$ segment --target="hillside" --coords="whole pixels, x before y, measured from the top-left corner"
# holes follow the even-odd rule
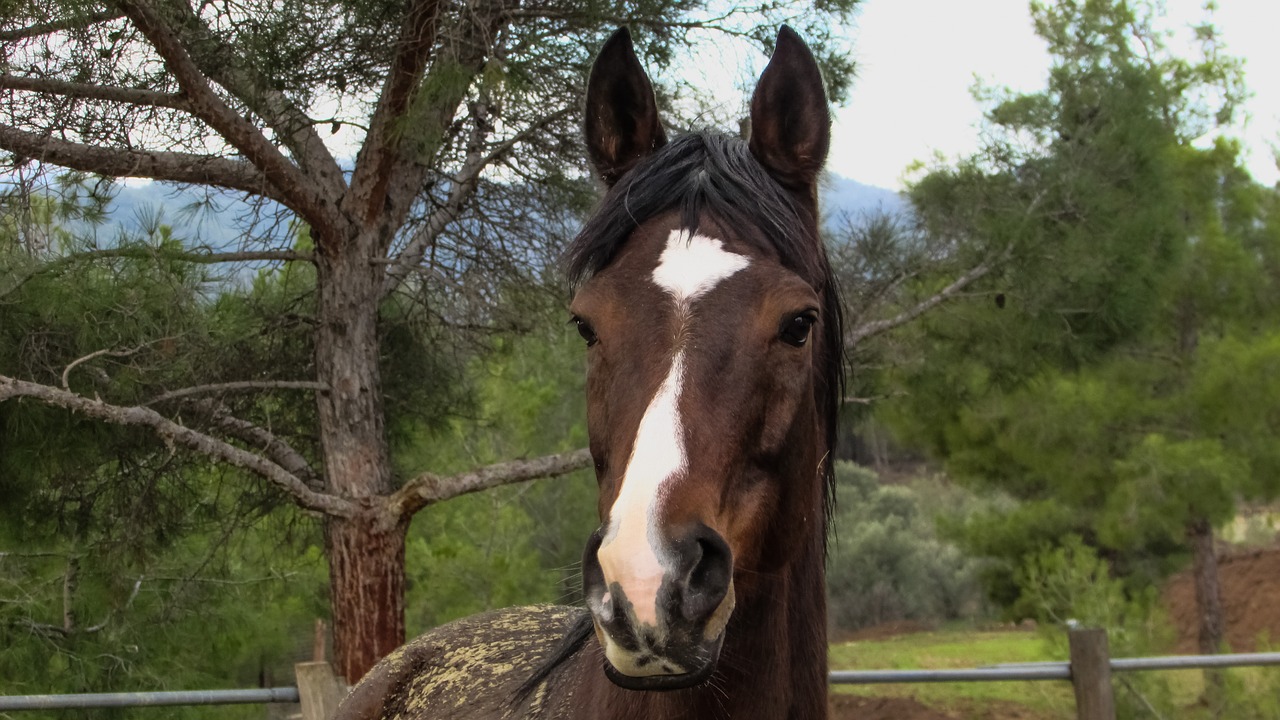
[[[149,224],[160,223],[171,226],[191,245],[225,250],[237,245],[252,211],[235,193],[215,191],[206,194],[203,190],[183,189],[157,183],[120,185],[110,210],[107,222],[93,229],[100,246],[110,246],[123,233],[141,234]],[[856,219],[873,212],[901,213],[909,209],[905,198],[894,191],[831,174],[822,185],[822,208],[829,226],[845,217]]]

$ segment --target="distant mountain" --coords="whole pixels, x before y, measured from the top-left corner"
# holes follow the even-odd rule
[[[144,184],[121,184],[110,204],[106,221],[90,230],[98,239],[98,246],[114,245],[122,235],[135,237],[146,234],[149,228],[159,225],[167,225],[190,247],[202,246],[217,250],[231,250],[240,244],[251,209],[237,193],[217,190],[204,191],[152,182]],[[283,238],[286,228],[273,228],[270,234]]]
[[[179,189],[156,182],[139,185],[122,185],[111,206],[107,222],[95,229],[100,245],[111,246],[122,232],[135,236],[144,233],[149,224],[167,224],[191,246],[203,246],[218,250],[228,250],[236,247],[243,233],[249,208],[236,193],[213,191],[209,194],[191,189]],[[892,190],[862,183],[830,173],[824,180],[820,189],[823,214],[828,224],[839,223],[844,216],[856,219],[874,212],[896,214],[909,212],[910,205],[902,195]],[[275,232],[284,234],[285,228],[277,228]]]
[[[911,206],[903,195],[893,190],[865,184],[830,173],[820,188],[823,215],[827,224],[838,223],[843,215],[855,219],[871,213],[882,212],[895,215],[908,213]]]

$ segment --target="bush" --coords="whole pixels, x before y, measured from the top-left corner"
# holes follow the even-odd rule
[[[921,479],[908,486],[881,486],[876,473],[848,462],[837,464],[837,513],[834,519],[835,536],[828,564],[828,588],[831,621],[834,628],[849,631],[872,625],[899,620],[936,621],[973,617],[984,610],[977,578],[978,562],[964,556],[955,546],[936,537],[933,510],[963,512],[966,504],[948,496],[958,492],[939,482]]]

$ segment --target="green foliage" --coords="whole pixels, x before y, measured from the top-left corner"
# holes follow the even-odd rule
[[[1240,92],[1231,62],[1210,51],[1198,64],[1167,56],[1150,26],[1154,9],[1120,2],[1065,3],[1035,7],[1037,30],[1048,41],[1054,62],[1047,89],[1029,96],[989,91],[985,150],[953,168],[936,168],[912,187],[910,196],[928,236],[949,241],[946,257],[958,268],[971,267],[984,260],[999,265],[974,288],[973,301],[927,318],[918,330],[922,341],[940,349],[924,367],[906,367],[901,384],[917,389],[924,405],[952,414],[991,394],[1011,390],[1048,367],[1079,368],[1149,327],[1174,283],[1170,273],[1187,253],[1181,173],[1189,138],[1199,136],[1200,118],[1215,109],[1186,99],[1221,95],[1224,108]],[[946,456],[954,446],[944,423],[903,424],[916,440]],[[925,280],[920,294],[934,292],[949,279]],[[1222,85],[1208,85],[1210,79],[1226,75]]]
[[[939,482],[921,479],[905,486],[881,485],[875,473],[850,463],[837,463],[837,514],[833,524],[836,533],[828,563],[828,589],[831,623],[846,631],[895,620],[939,621],[975,617],[983,611],[977,579],[980,564],[962,555],[955,546],[938,538],[934,530],[934,516],[942,513],[959,518],[971,510],[969,500],[963,493]]]
[[[1116,577],[1108,563],[1078,536],[1069,535],[1055,546],[1044,546],[1039,553],[1028,556],[1019,571],[1020,601],[1023,611],[1039,620],[1039,631],[1048,657],[1065,658],[1069,653],[1067,631],[1072,627],[1101,628],[1107,631],[1110,656],[1119,658],[1170,654],[1174,637],[1155,590],[1150,587],[1135,593]],[[1277,709],[1276,674],[1271,668],[1248,668],[1221,673],[1222,687],[1216,711],[1199,701],[1204,689],[1200,672],[1136,672],[1116,676],[1115,698],[1118,718],[1135,720],[1155,716],[1206,720],[1213,717],[1250,718],[1273,718]],[[1060,712],[1070,713],[1073,706],[1069,699],[1061,697],[1055,705]]]
[[[997,262],[970,299],[908,331],[916,360],[896,368],[890,382],[907,393],[887,414],[904,438],[945,460],[949,472],[968,487],[1007,493],[1021,502],[1007,513],[983,515],[947,528],[969,551],[995,558],[985,578],[994,599],[1017,606],[1021,561],[1074,535],[1104,553],[1130,593],[1161,578],[1185,559],[1185,530],[1198,522],[1222,523],[1243,499],[1267,500],[1280,493],[1274,444],[1262,439],[1277,432],[1274,325],[1280,318],[1276,190],[1256,185],[1238,165],[1238,145],[1225,139],[1200,149],[1191,142],[1229,116],[1244,91],[1240,63],[1221,54],[1211,27],[1201,28],[1202,56],[1190,61],[1166,53],[1152,4],[1098,1],[1032,5],[1037,28],[1054,58],[1047,89],[1027,96],[988,91],[987,147],[955,168],[938,168],[914,185],[911,196],[929,237],[948,239],[961,266]],[[922,292],[935,292],[938,281],[925,278]]]
[[[254,479],[174,452],[148,435],[91,422],[31,403],[0,405],[7,450],[0,458],[0,554],[0,657],[1,693],[252,686],[262,672],[287,685],[292,662],[309,653],[312,620],[327,616],[327,584],[315,524],[277,503]],[[103,266],[68,262],[34,274],[0,304],[0,326],[16,340],[0,350],[3,372],[35,374],[56,385],[66,364],[100,346],[145,345],[124,359],[82,363],[68,375],[73,388],[130,402],[147,399],[190,377],[220,378],[219,365],[260,367],[288,378],[310,363],[310,337],[303,322],[315,288],[310,265],[288,263],[206,296],[207,276],[163,259],[163,245],[142,244],[141,253]],[[521,339],[494,339],[495,351],[432,358],[424,334],[434,331],[413,306],[393,305],[386,310],[387,383],[401,395],[389,401],[401,477],[420,471],[461,471],[500,460],[567,450],[585,443],[580,340],[565,327]],[[423,512],[412,528],[407,551],[408,623],[412,631],[491,607],[572,599],[578,591],[576,567],[583,543],[595,523],[595,484],[587,472],[560,480],[466,497]],[[310,447],[305,428],[313,411],[306,397],[268,392],[250,397],[224,396],[241,416],[261,417],[300,448]],[[73,629],[63,633],[63,585],[71,572]],[[32,334],[42,339],[43,356],[22,348]],[[470,418],[441,407],[462,398]],[[179,717],[203,717],[207,711],[188,710]]]
[[[578,564],[587,537],[597,524],[595,483],[591,472],[583,471],[563,478],[458,498],[420,513],[411,528],[406,563],[409,586],[407,615],[411,633],[446,621],[494,607],[543,602],[568,602],[580,597]],[[476,391],[476,418],[454,421],[442,432],[433,433],[421,428],[405,435],[412,439],[398,455],[401,474],[407,477],[425,468],[437,472],[459,472],[513,457],[527,457],[569,450],[586,444],[581,340],[567,325],[557,324],[553,331],[499,340],[495,353],[473,362],[471,372]]]
[[[1275,441],[1280,428],[1280,417],[1273,399],[1280,396],[1280,334],[1267,328],[1252,336],[1230,336],[1204,343],[1197,354],[1195,372],[1189,394],[1193,409],[1206,434],[1219,439],[1224,451],[1248,460],[1250,472],[1241,487],[1242,492],[1251,497],[1273,497],[1280,479],[1280,448]]]
[[[1038,553],[1027,558],[1020,572],[1021,602],[1039,621],[1040,632],[1052,656],[1069,657],[1067,630],[1077,627],[1106,629],[1112,657],[1132,657],[1166,653],[1171,644],[1167,620],[1161,611],[1156,593],[1151,588],[1132,596],[1126,589],[1123,582],[1113,577],[1109,565],[1077,536],[1069,534],[1057,547],[1045,547]],[[1144,718],[1153,702],[1165,716],[1176,708],[1168,676],[1152,673],[1136,673],[1124,677],[1115,694],[1118,718]]]
[[[1108,630],[1112,653],[1116,656],[1133,656],[1166,650],[1171,643],[1166,623],[1160,615],[1157,596],[1151,589],[1131,596],[1123,582],[1113,577],[1109,564],[1078,536],[1068,535],[1055,546],[1044,546],[1041,551],[1027,558],[1019,571],[1020,597],[1029,615],[1037,620],[1055,649],[1066,655],[1065,630],[1075,626],[1104,628]]]
[[[0,525],[0,598],[0,694],[105,692],[255,686],[260,682],[291,685],[293,663],[310,657],[310,625],[328,612],[323,558],[314,544],[301,551],[280,552],[287,528],[276,522],[259,520],[233,540],[218,532],[191,533],[147,558],[123,561],[106,547],[65,543],[15,551],[15,538]],[[128,710],[37,713],[30,717],[143,717],[149,710]],[[221,708],[217,717],[259,717],[260,708]],[[210,710],[174,708],[167,716],[183,718],[214,717]]]

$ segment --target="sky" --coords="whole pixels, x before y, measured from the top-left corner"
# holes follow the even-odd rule
[[[950,160],[976,151],[982,108],[969,94],[977,79],[990,86],[1033,92],[1045,86],[1049,61],[1042,41],[1034,35],[1027,0],[984,0],[970,3],[951,0],[864,0],[851,36],[859,69],[846,106],[836,109],[829,169],[842,176],[885,188],[902,189],[905,169],[916,160],[929,160],[937,153]],[[1280,179],[1270,147],[1280,142],[1280,44],[1275,41],[1277,10],[1268,0],[1224,0],[1212,16],[1228,53],[1245,59],[1246,82],[1253,95],[1246,104],[1247,119],[1228,130],[1228,134],[1244,140],[1248,167],[1255,179],[1271,185]],[[1205,19],[1202,0],[1166,0],[1169,29],[1178,30]],[[1187,32],[1181,32],[1169,48],[1181,57],[1195,57]]]

